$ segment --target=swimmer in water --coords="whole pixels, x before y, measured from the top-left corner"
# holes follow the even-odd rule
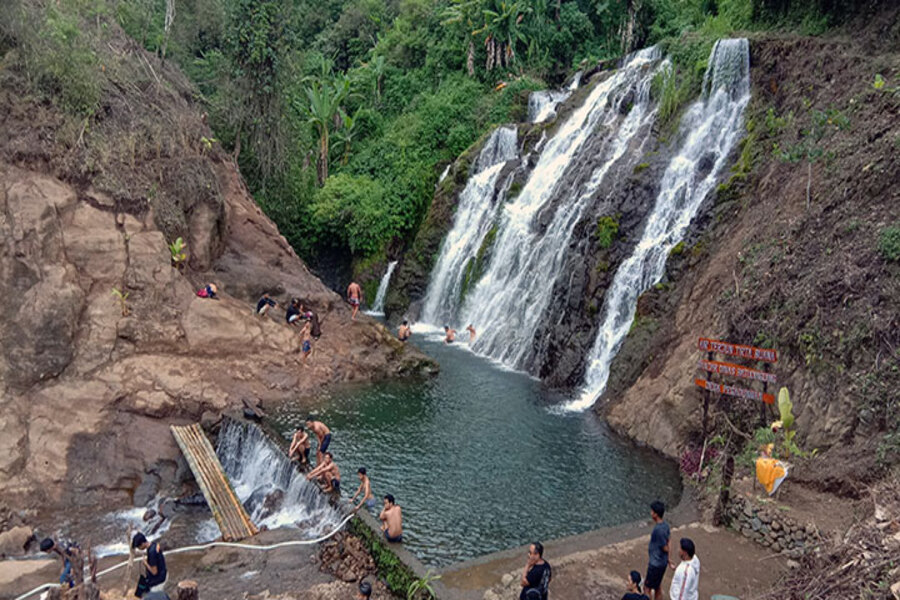
[[[449,344],[454,342],[457,331],[448,327],[450,326],[444,326],[445,336],[445,343]]]
[[[469,324],[466,329],[466,330],[469,334],[469,343],[470,343],[474,341],[476,337],[476,332],[472,324]]]

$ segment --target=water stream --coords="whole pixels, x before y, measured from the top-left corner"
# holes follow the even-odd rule
[[[388,265],[385,273],[381,279],[378,286],[375,299],[372,306],[371,310],[365,312],[371,316],[384,316],[384,303],[391,277],[399,261],[391,261]]]

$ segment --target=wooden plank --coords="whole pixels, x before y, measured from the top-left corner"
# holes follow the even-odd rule
[[[714,393],[761,401],[767,404],[774,404],[774,396],[766,393],[754,390],[716,383],[701,379],[695,379],[695,384]]]
[[[259,531],[253,523],[233,489],[220,463],[210,442],[198,424],[194,424],[187,426],[171,426],[170,428],[196,479],[225,540],[229,541],[242,539],[253,535]]]
[[[699,359],[697,367],[710,373],[714,373],[769,383],[773,384],[777,383],[777,376],[773,373],[758,370],[730,363]]]
[[[698,343],[698,347],[700,351],[707,352],[711,352],[753,360],[773,363],[777,363],[778,359],[776,349],[771,349],[759,348],[752,346],[736,344],[700,337]]]

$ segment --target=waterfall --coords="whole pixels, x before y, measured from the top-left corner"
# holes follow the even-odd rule
[[[426,293],[421,320],[434,325],[455,321],[460,298],[467,284],[466,271],[470,273],[484,240],[494,226],[495,213],[505,197],[505,189],[497,190],[497,183],[505,164],[517,157],[517,132],[515,127],[499,127],[491,134],[471,168],[469,180],[460,195],[452,228],[444,241]]]
[[[385,273],[380,281],[379,286],[377,290],[375,299],[371,310],[364,312],[372,316],[384,316],[384,303],[392,273],[397,265],[398,261],[391,261],[388,265]]]
[[[582,72],[578,71],[569,86],[563,90],[544,90],[532,92],[529,96],[528,101],[528,121],[534,123],[541,123],[555,117],[557,106],[566,100],[579,87]]]
[[[631,326],[639,295],[659,281],[664,273],[666,260],[673,247],[680,241],[703,200],[712,189],[728,155],[742,135],[743,112],[750,98],[749,65],[749,45],[746,39],[718,40],[712,51],[703,84],[703,96],[690,107],[682,119],[679,130],[683,140],[680,148],[667,167],[653,211],[647,219],[643,233],[631,256],[619,266],[605,297],[600,328],[588,358],[584,387],[579,398],[562,407],[569,410],[583,410],[590,407],[605,388],[609,374],[609,367]]]
[[[341,515],[329,504],[326,496],[320,492],[315,484],[307,481],[286,456],[257,426],[226,419],[219,434],[216,453],[237,494],[255,523],[273,528],[285,526],[300,526],[310,539],[331,531],[340,521]]]
[[[658,50],[653,47],[630,56],[622,68],[597,84],[580,107],[563,122],[554,136],[547,140],[534,168],[518,195],[500,206],[495,216],[489,205],[489,197],[474,189],[470,200],[490,215],[486,229],[496,226],[489,262],[482,275],[459,308],[457,296],[447,293],[435,298],[434,293],[444,286],[431,285],[426,296],[426,305],[439,304],[444,307],[440,312],[423,312],[423,319],[437,326],[442,324],[436,317],[460,324],[472,323],[480,334],[473,344],[473,350],[514,368],[533,371],[536,362],[533,341],[535,331],[548,310],[556,277],[561,275],[573,230],[589,208],[597,203],[607,176],[623,160],[629,165],[640,157],[643,143],[649,136],[655,113],[649,98],[650,83],[660,58]],[[447,260],[445,255],[454,251],[452,243],[446,243],[432,275],[432,283],[447,279],[464,280],[466,264],[464,260]],[[466,234],[466,223],[458,218],[448,237],[448,242]],[[478,184],[477,176],[469,185]]]

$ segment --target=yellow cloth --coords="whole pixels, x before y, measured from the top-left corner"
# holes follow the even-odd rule
[[[776,459],[761,456],[757,458],[756,465],[756,473],[757,479],[763,486],[769,495],[773,494],[788,474],[788,465]]]

